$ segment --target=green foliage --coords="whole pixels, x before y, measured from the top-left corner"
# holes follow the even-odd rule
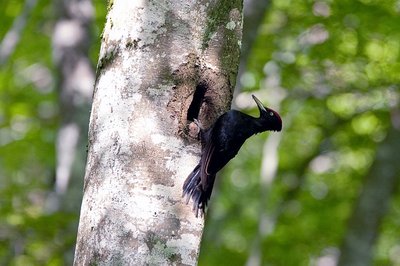
[[[249,60],[248,69],[241,81],[244,88],[244,93],[257,90],[272,98],[284,91],[285,97],[280,105],[280,112],[283,116],[282,138],[279,147],[279,166],[274,181],[267,186],[263,186],[260,170],[264,154],[262,148],[266,135],[257,136],[247,142],[238,155],[220,176],[219,190],[213,195],[207,221],[199,265],[243,265],[249,260],[253,245],[261,240],[261,265],[313,265],[320,256],[337,254],[346,232],[348,218],[351,214],[365,177],[374,159],[376,151],[390,126],[390,111],[399,104],[399,44],[400,34],[399,7],[397,1],[306,1],[288,0],[272,2]],[[398,195],[390,212],[385,220],[376,250],[375,265],[399,264],[399,230]],[[260,226],[266,234],[260,236]],[[265,217],[261,224],[260,217]]]
[[[390,113],[399,103],[400,61],[400,22],[398,1],[359,0],[355,1],[316,1],[280,0],[272,2],[249,60],[248,70],[242,79],[244,93],[259,90],[265,102],[276,103],[277,95],[281,95],[280,112],[283,117],[284,127],[281,133],[262,134],[248,140],[238,155],[218,178],[219,185],[213,194],[207,220],[199,265],[244,265],[248,260],[255,244],[260,245],[261,265],[311,265],[322,255],[336,254],[347,228],[347,221],[380,144],[390,126]],[[56,75],[51,56],[51,37],[55,18],[52,1],[39,1],[29,17],[19,44],[6,65],[0,69],[0,265],[71,265],[76,234],[79,211],[47,213],[46,200],[53,187],[55,162],[54,143],[59,122],[58,101]],[[384,220],[375,254],[374,265],[400,265],[400,198],[398,192],[393,199],[392,207]],[[265,147],[270,134],[280,134],[278,170],[273,180],[267,184],[261,179]],[[97,61],[107,6],[106,1],[94,1],[96,12],[90,55],[94,65]],[[4,36],[23,9],[23,2],[6,0],[1,11],[0,40]]]
[[[0,218],[0,265],[71,265],[79,215],[78,208],[72,212],[61,211],[52,213],[48,212],[47,199],[54,186],[55,164],[55,140],[59,123],[58,94],[56,75],[52,58],[51,37],[55,21],[54,4],[51,0],[39,1],[29,16],[19,42],[6,64],[0,67]],[[6,1],[2,7],[1,14],[0,41],[11,28],[15,18],[20,15],[24,7],[24,1]],[[100,45],[99,36],[105,20],[105,4],[101,1],[95,1],[98,9],[93,37],[99,41],[93,42],[92,55],[94,65],[97,59]]]

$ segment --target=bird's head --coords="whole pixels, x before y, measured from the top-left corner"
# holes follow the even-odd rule
[[[282,121],[280,115],[275,111],[266,107],[264,107],[260,100],[253,95],[252,96],[257,105],[260,112],[260,118],[259,118],[262,124],[263,129],[265,130],[276,131],[281,131],[282,127]]]

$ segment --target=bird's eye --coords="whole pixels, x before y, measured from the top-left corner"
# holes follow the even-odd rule
[[[269,112],[270,117],[271,116],[274,116],[274,113],[273,112]]]

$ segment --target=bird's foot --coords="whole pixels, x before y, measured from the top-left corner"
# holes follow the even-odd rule
[[[188,127],[189,129],[189,135],[193,138],[199,139],[200,137],[200,133],[203,128],[202,127],[201,123],[196,119],[194,119],[194,121],[190,123]]]

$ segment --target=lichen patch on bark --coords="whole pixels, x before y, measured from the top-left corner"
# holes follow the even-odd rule
[[[191,209],[181,197],[183,181],[199,161],[200,147],[198,140],[186,138],[184,133],[188,124],[188,110],[192,103],[196,89],[201,82],[207,85],[207,89],[196,106],[194,113],[207,128],[224,112],[229,109],[238,61],[238,51],[237,44],[240,40],[241,21],[239,0],[218,2],[218,11],[210,15],[217,2],[197,1],[166,1],[118,0],[111,3],[103,36],[90,123],[88,160],[85,177],[85,191],[82,205],[75,261],[75,265],[145,265],[149,264],[184,265],[196,265],[204,220],[194,216]]]

